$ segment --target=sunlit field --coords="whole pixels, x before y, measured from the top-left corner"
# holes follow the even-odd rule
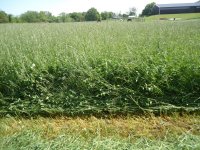
[[[97,149],[178,149],[200,149],[200,120],[198,115],[200,110],[200,20],[189,20],[191,21],[120,22],[116,21],[73,23],[62,23],[52,24],[48,23],[28,24],[0,24],[0,141],[0,150],[15,149]]]
[[[119,114],[153,112],[157,113],[164,112],[182,111],[186,110],[191,111],[198,111],[200,104],[200,32],[200,20],[183,22],[106,22],[98,23],[94,22],[88,23],[44,24],[0,24],[0,31],[0,114],[5,114],[45,115],[64,114],[69,115],[100,114]]]

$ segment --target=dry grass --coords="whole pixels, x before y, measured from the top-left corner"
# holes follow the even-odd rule
[[[51,118],[41,118],[33,119],[11,118],[6,118],[0,119],[0,136],[5,136],[10,135],[21,132],[25,130],[31,130],[35,132],[39,132],[44,138],[50,139],[56,137],[61,134],[79,135],[85,138],[98,137],[96,136],[103,137],[113,137],[113,136],[121,138],[128,138],[131,140],[141,137],[147,137],[153,139],[162,139],[170,135],[180,135],[184,133],[188,133],[198,135],[200,135],[200,116],[181,116],[176,115],[171,117],[167,116],[159,117],[150,116],[152,117],[121,117],[117,118],[101,119],[93,117],[83,118],[69,118],[65,117]]]

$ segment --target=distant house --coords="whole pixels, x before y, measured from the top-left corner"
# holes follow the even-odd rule
[[[131,21],[135,19],[137,17],[135,16],[128,16],[127,21]]]
[[[198,1],[199,2],[191,3],[185,3],[169,4],[157,4],[154,6],[154,10],[155,14],[172,14],[187,13],[196,13],[200,12],[200,2]]]

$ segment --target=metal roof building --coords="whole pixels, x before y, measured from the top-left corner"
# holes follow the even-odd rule
[[[155,14],[171,14],[186,13],[193,13],[200,12],[200,2],[195,2],[197,3],[185,3],[169,4],[156,4],[154,8]]]

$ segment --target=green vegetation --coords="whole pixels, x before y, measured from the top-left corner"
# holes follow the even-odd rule
[[[111,138],[103,138],[99,137],[91,138],[86,141],[83,137],[64,134],[65,135],[62,134],[59,136],[49,140],[42,138],[42,136],[36,132],[36,133],[32,131],[24,131],[24,132],[12,135],[11,136],[0,139],[0,145],[1,143],[0,149],[3,150],[20,149],[24,150],[28,149],[30,150],[39,149],[37,150],[50,149],[55,150],[59,149],[64,150],[68,149],[73,150],[81,149],[108,150],[115,150],[128,149],[132,150],[137,149],[145,149],[147,150],[152,149],[150,150],[159,149],[165,150],[171,149],[175,150],[186,149],[193,149],[197,150],[200,149],[200,143],[199,145],[200,136],[197,136],[188,134],[184,134],[180,136],[174,137],[168,138],[170,139],[158,140],[153,140],[144,138],[140,138],[138,139],[133,143],[132,143],[127,139],[122,139],[113,137]]]
[[[194,149],[196,150],[200,148],[200,134],[199,130],[200,120],[199,116],[187,116],[179,117],[181,116],[165,117],[155,117],[135,117],[98,119],[94,117],[84,118],[50,118],[24,119],[16,118],[6,118],[0,119],[0,150],[23,149],[88,149],[97,149],[95,150],[108,149],[146,149]]]
[[[49,12],[42,11],[38,12],[34,11],[28,11],[26,12],[20,16],[20,18],[21,22],[25,22],[29,23],[34,22],[51,22],[53,17],[51,13]]]
[[[0,10],[0,23],[5,23],[9,22],[9,15],[8,15],[3,11]]]
[[[156,15],[144,18],[147,20],[159,20],[161,18],[169,18],[167,19],[174,18],[180,18],[182,20],[187,20],[196,19],[200,19],[200,13],[189,13],[185,14],[168,14]]]
[[[141,16],[149,16],[157,14],[156,13],[154,9],[154,8],[156,4],[157,3],[153,2],[148,4],[147,4],[143,10]]]
[[[85,18],[86,21],[94,21],[101,20],[99,12],[94,8],[89,9],[86,13]]]
[[[156,113],[180,111],[194,111],[199,112],[200,104],[200,46],[199,42],[200,36],[200,21],[196,20],[184,22],[138,22],[134,23],[120,22],[104,22],[100,24],[95,22],[58,24],[0,24],[0,113],[4,115],[8,113],[13,115],[17,114],[36,115],[54,115],[58,114],[75,115],[97,114],[102,115],[112,114],[143,113],[148,111]]]
[[[63,12],[61,13],[57,16],[52,15],[52,13],[48,11],[38,11],[40,12],[34,11],[28,11],[24,13],[19,16],[15,16],[7,14],[3,11],[0,11],[0,23],[37,23],[41,22],[46,23],[52,23],[73,22],[95,21],[99,20],[100,21],[102,16],[103,21],[104,20],[111,19],[114,15],[115,17],[115,13],[111,12],[103,12],[100,14],[95,8],[91,8],[86,12],[77,12],[67,13]],[[133,9],[132,11],[134,11]]]
[[[200,36],[200,20],[189,20],[174,22],[127,22],[106,22],[98,23],[94,22],[49,24],[0,24],[0,116],[5,116],[0,119],[0,150],[22,149],[119,149],[200,149],[200,117],[195,115],[186,115],[182,112],[200,114],[200,46],[199,42]],[[69,14],[62,13],[58,19],[64,22],[80,19],[77,15],[81,16],[87,14],[75,13]],[[47,12],[39,12],[39,17],[48,22]],[[181,111],[181,115],[166,116],[161,114],[173,114]],[[132,114],[146,114],[150,115],[133,117]],[[38,116],[54,116],[54,118],[43,118]],[[156,118],[152,113],[161,115]],[[28,115],[29,119],[20,117]],[[95,115],[100,118],[87,116]],[[13,119],[12,115],[18,115]],[[109,15],[105,13],[105,18]]]
[[[101,18],[102,20],[106,20],[112,18],[115,14],[113,12],[109,12],[105,11],[103,12],[101,12]]]
[[[97,137],[86,140],[82,137],[69,135],[65,134],[65,135],[61,134],[61,135],[55,138],[49,140],[42,138],[40,134],[30,131],[24,131],[24,132],[16,134],[6,137],[0,139],[0,145],[1,143],[0,149],[3,150],[8,150],[17,149],[28,150],[26,149],[32,150],[36,149],[40,150],[47,149],[57,150],[58,149],[65,150],[67,149],[72,150],[83,149],[108,150],[117,150],[128,149],[132,150],[137,149],[152,149],[150,150],[159,149],[166,150],[171,149],[175,150],[186,149],[192,149],[196,150],[200,149],[200,143],[199,145],[200,137],[200,136],[197,136],[188,134],[184,134],[180,136],[174,137],[168,138],[170,139],[158,140],[154,140],[143,138],[141,138],[137,139],[134,143],[130,143],[128,139],[119,139],[114,137],[110,138],[103,138]]]

